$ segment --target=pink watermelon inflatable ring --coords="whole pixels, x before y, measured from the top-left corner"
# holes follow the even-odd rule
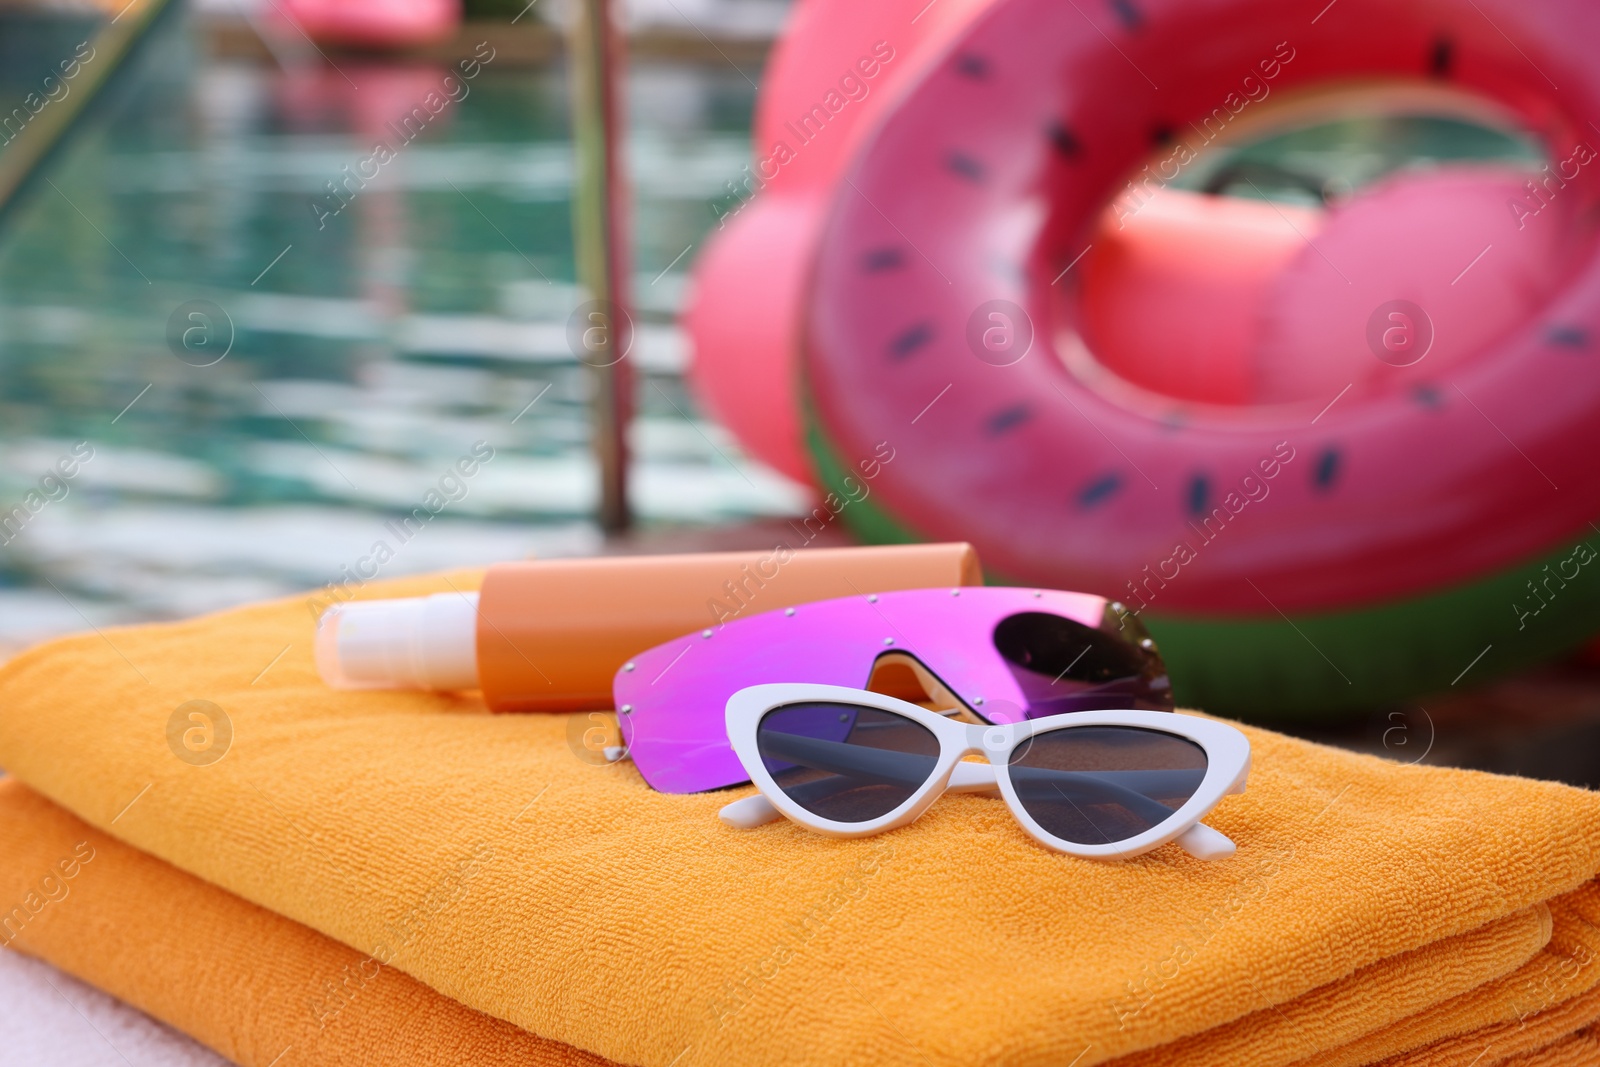
[[[1600,114],[1600,72],[1585,57],[1600,40],[1600,10],[1573,0],[1426,3],[1136,0],[1061,5],[1053,0],[997,0],[953,9],[895,53],[896,81],[839,111],[827,152],[794,153],[805,180],[775,175],[769,191],[805,264],[742,274],[743,315],[771,312],[763,329],[785,333],[770,362],[799,384],[799,404],[815,470],[846,520],[871,539],[967,539],[1007,579],[1120,597],[1159,638],[1181,698],[1220,711],[1283,715],[1368,706],[1509,668],[1577,642],[1600,627],[1600,580],[1592,577],[1600,502],[1600,267],[1593,238],[1600,179],[1587,115]],[[1475,168],[1395,178],[1329,212],[1269,288],[1260,316],[1258,389],[1248,404],[1202,403],[1132,384],[1088,356],[1070,274],[1106,211],[1136,214],[1215,132],[1285,100],[1350,78],[1440,83],[1497,105],[1542,136],[1552,164],[1538,175]],[[800,78],[796,55],[859,21],[845,6],[811,4],[772,76],[791,88]],[[696,317],[715,307],[717,265],[740,254],[738,229],[769,229],[777,216],[756,201],[707,261]],[[893,447],[868,487],[852,473]],[[1184,346],[1184,321],[1167,323],[1172,347]]]

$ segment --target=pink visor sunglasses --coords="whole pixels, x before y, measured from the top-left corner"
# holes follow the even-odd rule
[[[966,710],[984,723],[1007,724],[1070,712],[1110,709],[1172,711],[1170,683],[1153,641],[1122,605],[1098,596],[1062,591],[1003,587],[959,587],[866,594],[784,608],[693,633],[639,653],[616,673],[612,686],[625,750],[649,785],[665,793],[691,793],[741,784],[751,778],[728,739],[724,713],[730,696],[747,687],[771,683],[806,683],[874,690],[938,711]]]

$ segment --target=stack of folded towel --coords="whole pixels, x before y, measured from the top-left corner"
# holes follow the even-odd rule
[[[737,793],[657,795],[624,763],[597,767],[573,753],[566,716],[485,714],[473,699],[416,693],[334,693],[320,684],[311,660],[312,618],[301,600],[172,624],[67,638],[20,656],[0,671],[0,763],[17,779],[0,785],[0,938],[157,1017],[245,1067],[327,1064],[989,1064],[1289,1067],[1600,1064],[1600,821],[1600,795],[1546,783],[1390,763],[1249,729],[1255,760],[1247,794],[1226,799],[1208,821],[1240,845],[1234,859],[1204,864],[1169,846],[1124,864],[1073,859],[1033,846],[998,800],[948,795],[911,827],[862,841],[831,840],[782,822],[746,833],[721,826],[715,812]],[[220,760],[181,758],[168,730],[177,708],[198,699],[220,706],[232,731]],[[406,595],[449,587],[445,579],[370,586],[368,596]]]

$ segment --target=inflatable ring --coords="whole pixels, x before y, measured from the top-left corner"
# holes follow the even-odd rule
[[[461,0],[283,0],[273,4],[274,11],[267,13],[274,22],[287,24],[280,28],[292,36],[303,33],[312,40],[334,45],[370,49],[393,49],[419,46],[447,39],[459,26],[462,20]]]
[[[1600,185],[1582,115],[1600,112],[1600,80],[1584,58],[1585,43],[1600,40],[1600,13],[1565,0],[1510,6],[1344,0],[1336,7],[1245,0],[1058,5],[1040,0],[994,0],[929,34],[904,66],[900,90],[850,133],[809,246],[810,281],[798,298],[803,417],[816,468],[844,520],[872,539],[963,538],[975,542],[989,568],[1012,579],[1121,597],[1159,639],[1182,700],[1225,712],[1285,715],[1367,707],[1528,662],[1580,641],[1600,624],[1600,581],[1593,577],[1600,473],[1590,454],[1600,435],[1600,270],[1590,238]],[[1086,372],[1072,306],[1059,287],[1103,212],[1143,160],[1181,168],[1184,130],[1208,131],[1273,95],[1353,77],[1444,81],[1497,102],[1546,139],[1558,178],[1508,212],[1519,190],[1486,183],[1462,201],[1489,211],[1422,243],[1389,243],[1354,206],[1345,231],[1336,212],[1290,272],[1304,291],[1330,293],[1327,276],[1380,297],[1315,300],[1348,350],[1369,340],[1390,299],[1426,309],[1426,295],[1454,290],[1466,328],[1505,276],[1472,268],[1496,245],[1529,238],[1580,252],[1515,327],[1453,361],[1389,366],[1374,347],[1361,386],[1251,408],[1184,402]]]
[[[804,441],[798,393],[798,348],[804,291],[817,239],[835,184],[863,135],[916,74],[917,58],[960,30],[988,0],[941,0],[921,11],[927,0],[882,0],[857,5],[846,0],[806,0],[796,5],[765,73],[752,132],[754,158],[713,207],[719,223],[697,259],[683,322],[694,343],[690,377],[697,396],[752,454],[795,480],[811,484],[816,478]]]

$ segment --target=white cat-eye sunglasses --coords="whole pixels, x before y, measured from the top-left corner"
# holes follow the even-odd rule
[[[1173,840],[1197,859],[1221,859],[1235,854],[1234,841],[1201,822],[1227,794],[1243,792],[1250,765],[1250,742],[1240,731],[1222,722],[1168,712],[1109,710],[1074,712],[1001,725],[960,722],[890,696],[840,686],[784,683],[752,686],[736,692],[726,703],[726,723],[731,746],[761,793],[725,806],[719,816],[732,827],[753,828],[782,816],[818,832],[843,837],[869,836],[913,822],[945,791],[999,794],[1027,833],[1046,848],[1096,859],[1129,858]],[[962,760],[968,754],[984,755],[988,764]]]

